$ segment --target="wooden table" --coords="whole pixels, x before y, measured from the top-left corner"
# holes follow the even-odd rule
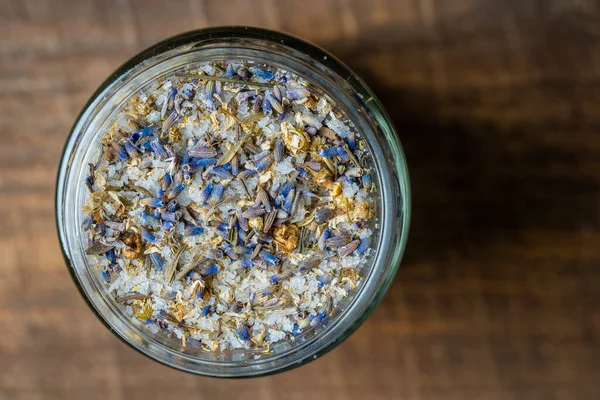
[[[600,386],[600,4],[593,0],[468,0],[190,1],[140,0],[82,1],[0,0],[0,236],[0,399],[218,399],[480,399],[598,399]],[[56,167],[71,123],[93,90],[122,62],[150,44],[182,31],[222,24],[256,25],[287,31],[322,45],[344,60],[370,84],[392,115],[406,150],[414,195],[413,224],[404,263],[390,291],[368,322],[336,350],[302,368],[269,378],[229,381],[197,377],[164,367],[131,350],[105,329],[81,299],[65,269],[55,231],[53,201]]]

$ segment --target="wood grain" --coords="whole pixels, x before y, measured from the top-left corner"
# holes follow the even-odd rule
[[[208,398],[315,399],[566,399],[596,399],[600,388],[600,115],[600,3],[590,0],[332,0],[190,1],[138,0],[84,1],[0,0],[0,234],[0,399],[88,399]],[[409,162],[414,198],[413,222],[405,260],[390,291],[371,318],[337,350],[299,369],[272,377],[237,381],[224,381],[188,375],[157,364],[128,348],[102,326],[79,296],[65,269],[55,231],[53,204],[55,172],[70,125],[92,91],[123,61],[152,43],[182,31],[222,24],[244,24],[278,29],[304,37],[332,51],[359,73],[381,98],[397,126]]]

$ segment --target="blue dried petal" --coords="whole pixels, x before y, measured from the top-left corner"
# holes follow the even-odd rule
[[[318,287],[322,287],[327,284],[331,282],[332,278],[332,275],[330,274],[322,274],[317,277],[317,281],[320,283]]]
[[[297,324],[295,324],[293,328],[292,333],[293,335],[297,335],[303,332],[303,329]]]
[[[279,86],[275,86],[272,91],[274,97],[276,98],[279,103],[282,103],[283,97],[282,99],[282,94],[281,90]]]
[[[202,314],[202,316],[207,316],[211,314],[211,306],[209,305],[203,308],[201,312]]]
[[[173,87],[169,90],[167,99],[169,102],[173,102],[177,93],[177,89],[174,87]],[[168,106],[170,107],[173,105],[171,104]]]
[[[215,222],[211,222],[211,226],[212,224],[217,230],[219,232],[223,233],[227,233],[229,228],[227,223],[223,222],[214,221]],[[216,224],[214,223],[216,222]]]
[[[265,98],[262,102],[262,110],[264,115],[266,116],[270,116],[272,113],[273,108],[270,102]]]
[[[180,183],[173,187],[172,187],[168,194],[168,198],[172,199],[176,197],[184,190],[185,186],[183,183]]]
[[[177,209],[179,205],[178,201],[174,199],[170,201],[167,203],[166,210],[170,212],[175,212]]]
[[[149,258],[153,265],[155,266],[158,271],[162,271],[164,267],[164,261],[162,257],[157,253],[151,253],[149,256]]]
[[[154,133],[155,131],[155,126],[151,125],[147,127],[140,130],[139,133],[140,138],[143,138],[148,136]]]
[[[232,64],[228,64],[226,68],[225,74],[225,78],[227,78],[229,79],[234,77],[235,75],[235,71]]]
[[[271,151],[269,150],[265,150],[252,156],[252,160],[256,162],[261,160],[270,154],[271,154]]]
[[[270,81],[274,79],[275,75],[275,74],[270,71],[269,71],[255,66],[250,68],[250,70],[254,76]]]
[[[279,264],[279,258],[272,254],[264,250],[259,253],[259,255],[262,261],[266,263],[274,266]]]
[[[311,316],[310,326],[313,327],[314,327],[322,323],[326,316],[324,313],[318,313],[318,314],[312,317]]]
[[[284,198],[289,194],[291,190],[295,189],[295,184],[292,182],[286,182],[279,192]]]
[[[346,182],[346,181],[350,182],[351,180],[352,179],[345,175],[340,175],[336,180],[336,182]]]
[[[140,204],[151,207],[160,208],[165,206],[165,201],[161,198],[152,198],[148,197],[140,200]]]
[[[221,178],[222,179],[232,179],[233,175],[226,169],[224,167],[220,166],[221,167],[212,167],[206,171],[206,174],[212,174],[217,176]]]
[[[239,256],[234,252],[232,247],[230,246],[224,248],[224,252],[230,259],[234,260],[238,260],[239,258]],[[226,240],[228,237],[227,233],[224,234]]]
[[[257,174],[257,171],[249,169],[243,171],[238,174],[238,179],[242,180],[242,181]]]
[[[263,98],[261,95],[257,95],[255,99],[252,108],[252,112],[256,114],[258,114],[261,109],[262,109]]]
[[[245,341],[249,341],[250,339],[250,334],[248,326],[245,324],[240,324],[237,328],[237,332],[239,339]]]
[[[353,150],[357,148],[357,140],[356,133],[352,131],[348,134],[347,141],[349,149]]]
[[[357,239],[352,241],[346,245],[338,249],[338,253],[339,257],[345,257],[349,255],[355,251],[358,247],[360,244],[360,240]]]
[[[168,189],[172,182],[172,175],[168,173],[166,173],[161,179],[161,187],[163,190],[163,191]]]
[[[369,243],[367,239],[362,239],[360,242],[359,246],[356,248],[355,253],[357,255],[361,255],[367,251],[369,247]]]
[[[239,255],[241,254],[244,255],[248,255],[252,253],[252,249],[248,247],[242,246],[234,246],[232,249],[233,252]]]
[[[372,181],[371,174],[369,173],[362,176],[362,183],[365,190],[370,190],[372,186]]]
[[[215,92],[215,81],[209,80],[206,84],[205,86],[204,99],[211,101]]]
[[[153,228],[156,228],[161,226],[160,220],[154,216],[146,212],[143,212],[141,216],[142,220]]]
[[[121,145],[115,141],[113,141],[108,144],[111,148],[118,156],[121,160],[125,160],[128,158],[128,154],[125,150],[122,145]]]
[[[215,264],[210,264],[210,265],[203,267],[200,269],[200,273],[202,277],[208,277],[212,276],[220,271],[219,265]]]
[[[162,225],[163,229],[167,231],[174,227],[175,226],[174,222],[168,221],[164,221]]]
[[[318,151],[319,156],[327,158],[331,158],[338,154],[336,147],[331,147],[326,149],[322,148]]]
[[[193,157],[202,158],[211,158],[216,157],[217,153],[214,149],[198,144],[190,149],[189,151],[189,155]]]
[[[329,238],[330,234],[330,230],[329,228],[325,228],[322,232],[318,240],[318,246],[320,250],[325,250],[326,248],[326,240]]]
[[[331,237],[325,241],[326,246],[332,249],[336,249],[346,245],[347,244],[351,241],[350,237],[346,235],[337,235],[339,236],[335,236]]]
[[[185,231],[186,236],[194,236],[202,234],[204,234],[205,230],[203,227],[187,227]]]
[[[305,168],[295,165],[294,167],[298,172],[298,176],[301,178],[305,178],[308,176],[308,172]]]
[[[213,158],[215,157],[211,158],[207,158],[199,159],[195,161],[195,165],[199,167],[213,166],[214,165],[217,163],[217,158]]]
[[[265,214],[266,210],[261,206],[260,205],[256,205],[256,206],[249,207],[248,209],[242,212],[241,216],[244,218],[252,218],[260,216],[264,214]]]
[[[270,189],[271,193],[272,196],[275,197],[277,193],[278,193],[282,186],[281,182],[277,181],[279,182],[273,182]]]
[[[335,213],[334,210],[328,207],[324,207],[314,213],[314,220],[317,224],[321,224],[327,221],[333,217]]]
[[[243,229],[239,223],[239,220],[238,222],[236,225],[236,226],[238,229],[238,237],[242,244],[249,245],[252,243],[247,243],[249,239],[249,235],[248,232]]]
[[[285,200],[282,207],[283,210],[289,213],[290,212],[293,205],[294,200],[295,196],[295,189],[292,189],[287,195],[285,198]]]
[[[247,218],[243,217],[242,212],[239,208],[237,211],[236,209],[236,214],[239,226],[240,226],[242,230],[247,232],[249,229]]]
[[[324,256],[322,257],[316,256],[304,261],[303,261],[299,264],[299,268],[300,272],[306,272],[311,270],[314,268],[318,267],[321,262],[322,258],[324,258]]]
[[[93,192],[94,179],[91,175],[87,175],[85,179],[86,184],[91,192]]]
[[[288,88],[286,94],[286,96],[290,99],[302,99],[307,97],[310,95],[310,91],[307,88],[303,87],[298,87],[296,88]]]
[[[283,141],[281,138],[277,138],[277,139],[274,146],[273,155],[275,162],[279,162],[278,163],[282,161],[285,154],[285,149]]]
[[[156,242],[156,236],[148,230],[144,228],[140,228],[141,238],[147,242],[153,244]]]
[[[237,93],[236,98],[237,103],[240,104],[252,97],[258,96],[258,92],[255,90],[247,90],[245,91],[241,91]]]
[[[151,152],[153,151],[150,140],[148,140],[140,144],[140,150],[146,153],[147,152]]]
[[[211,206],[215,206],[221,199],[225,189],[223,185],[222,184],[218,184],[216,185],[215,185],[207,201]]]
[[[272,284],[276,284],[288,278],[293,274],[292,270],[286,270],[288,271],[283,271],[276,274],[271,275],[270,279],[270,283]]]
[[[177,212],[173,212],[165,211],[161,213],[161,219],[164,221],[177,222],[180,216],[181,215]]]
[[[273,156],[269,154],[269,155],[260,160],[256,165],[256,171],[261,172],[270,166],[273,162]]]
[[[214,184],[210,183],[201,191],[198,201],[200,202],[198,203],[204,203],[207,201],[211,194],[213,189],[213,185]]]
[[[161,139],[160,138],[156,138],[150,142],[151,150],[155,153],[158,158],[167,158],[168,154],[165,148]]]
[[[243,268],[247,268],[252,267],[254,263],[253,262],[251,259],[247,258],[241,260],[241,265]]]
[[[105,253],[105,255],[111,267],[116,264],[116,256],[114,248],[112,248]]]
[[[130,157],[135,158],[141,156],[141,152],[137,149],[133,143],[128,140],[125,140],[123,144],[124,149]]]
[[[341,146],[337,146],[339,147],[336,147],[337,154],[342,158],[342,160],[346,162],[349,161],[349,157],[346,151]]]
[[[276,285],[271,284],[257,293],[258,298],[259,296],[259,301],[263,300],[266,297],[270,296],[274,293],[280,288]]]

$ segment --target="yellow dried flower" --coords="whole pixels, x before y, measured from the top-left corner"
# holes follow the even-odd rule
[[[263,219],[260,217],[256,217],[248,219],[248,223],[249,227],[259,232],[263,230]]]
[[[275,229],[273,236],[275,241],[280,244],[285,252],[290,253],[298,246],[299,234],[299,229],[297,225],[291,224],[283,224]]]
[[[142,250],[142,243],[140,235],[135,233],[130,233],[124,237],[123,242],[127,247],[122,250],[122,254],[127,258],[132,259],[136,258]]]
[[[357,203],[352,211],[352,214],[353,218],[358,219],[367,220],[371,218],[373,214],[373,213],[370,206],[367,202],[360,202],[362,203]]]

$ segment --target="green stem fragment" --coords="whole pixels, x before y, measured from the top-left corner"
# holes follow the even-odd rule
[[[258,82],[246,81],[235,79],[206,75],[202,75],[187,73],[189,74],[176,74],[175,77],[186,78],[190,78],[195,79],[206,80],[219,81],[227,83],[241,84],[249,86],[264,87],[274,87],[276,84]]]

